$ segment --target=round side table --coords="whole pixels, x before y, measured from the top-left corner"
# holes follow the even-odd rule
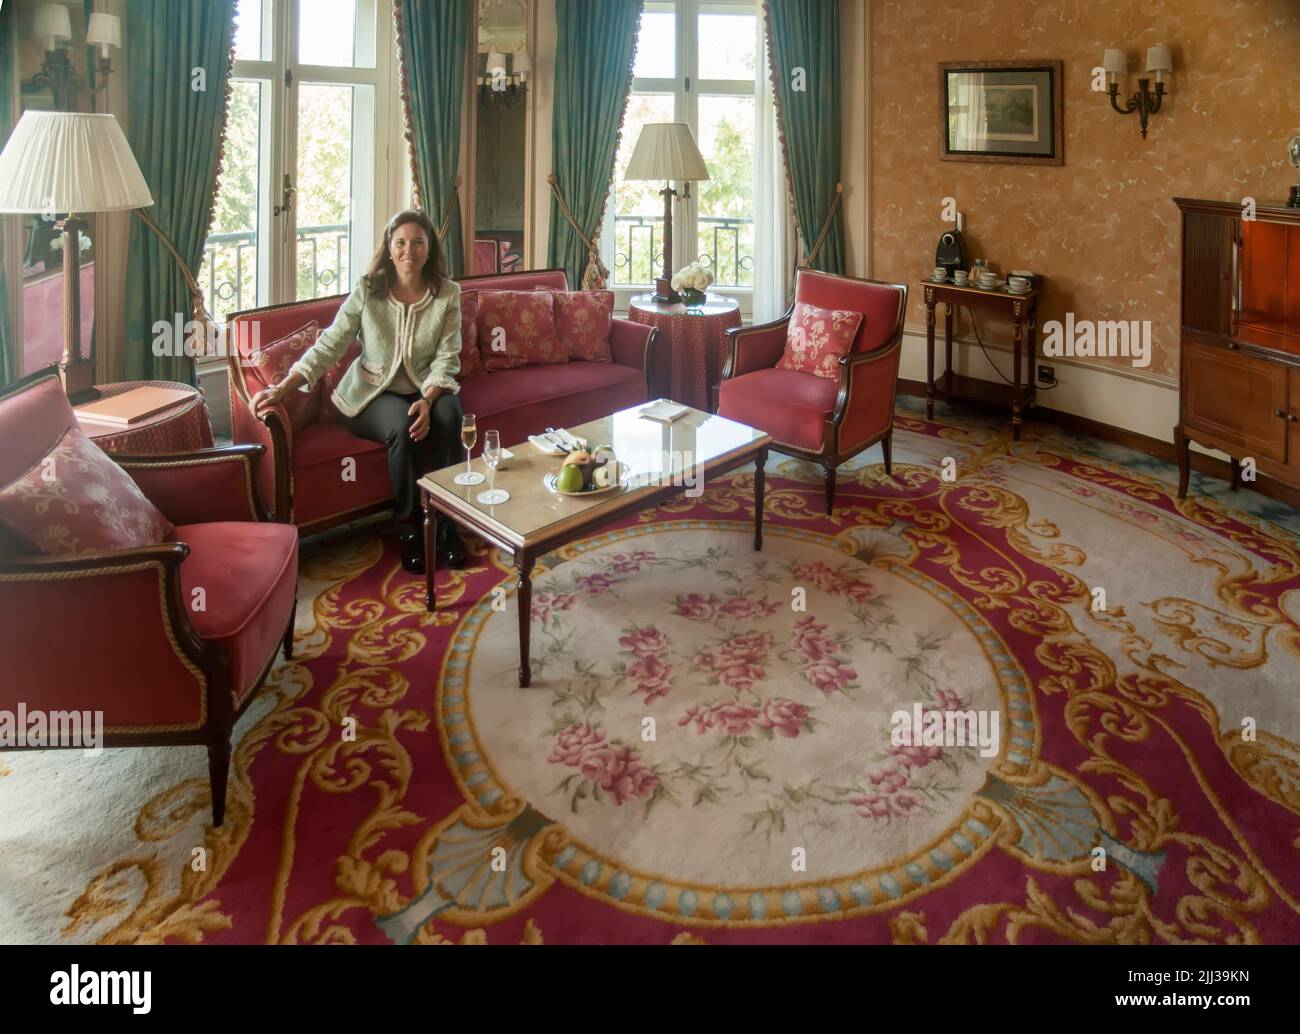
[[[629,320],[658,328],[665,342],[653,359],[649,379],[650,398],[665,397],[702,411],[711,411],[714,389],[719,385],[728,345],[726,330],[742,326],[739,304],[735,300],[716,295],[707,295],[703,305],[687,307],[684,303],[667,304],[656,302],[650,293],[631,298],[629,305]]]
[[[213,447],[214,441],[208,412],[200,390],[184,383],[164,381],[134,381],[96,385],[104,399],[141,387],[158,387],[194,391],[192,399],[183,401],[127,427],[96,423],[89,420],[79,422],[80,428],[95,444],[108,453],[147,454],[188,451]]]

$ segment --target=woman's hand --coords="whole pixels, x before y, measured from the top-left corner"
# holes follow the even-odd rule
[[[430,428],[430,415],[432,400],[428,398],[421,398],[414,401],[408,410],[408,416],[413,416],[414,420],[409,430],[410,438],[417,443],[422,440],[428,435]]]
[[[256,393],[250,400],[250,407],[253,411],[255,416],[260,419],[283,401],[284,395],[284,387],[280,384],[274,384]]]

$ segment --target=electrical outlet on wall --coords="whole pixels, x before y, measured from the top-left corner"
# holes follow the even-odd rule
[[[1037,367],[1037,384],[1050,387],[1056,385],[1056,377],[1054,367],[1050,365],[1039,364]]]

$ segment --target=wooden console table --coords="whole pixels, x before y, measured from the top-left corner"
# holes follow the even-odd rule
[[[933,419],[935,396],[947,401],[965,400],[1011,408],[1014,439],[1020,441],[1022,414],[1036,399],[1036,303],[1040,288],[1025,294],[1011,294],[1005,291],[987,291],[975,287],[940,284],[924,280],[919,283],[924,292],[927,327],[927,378],[926,389],[927,419]],[[1014,326],[1013,375],[1012,384],[1003,384],[957,374],[953,368],[953,311],[958,306],[986,309],[1010,315]],[[945,372],[935,381],[935,307],[940,302],[945,303]],[[1028,363],[1022,363],[1022,354],[1027,346]],[[1028,375],[1027,383],[1022,382],[1022,368]]]

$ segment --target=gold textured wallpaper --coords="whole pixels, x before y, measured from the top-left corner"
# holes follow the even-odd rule
[[[1039,308],[1039,324],[1073,311],[1077,320],[1151,320],[1154,344],[1149,374],[1176,380],[1178,368],[1179,220],[1173,196],[1281,201],[1297,176],[1285,158],[1286,141],[1300,129],[1300,0],[892,0],[873,0],[871,41],[871,200],[873,277],[914,283],[932,268],[944,197],[952,196],[966,216],[965,233],[971,258],[987,257],[999,272],[1027,268],[1046,275],[1048,285]],[[1062,59],[1064,63],[1064,165],[1059,167],[940,161],[938,62],[999,59]],[[1135,91],[1149,45],[1168,44],[1174,68],[1162,110],[1151,118],[1148,138],[1141,139],[1137,114],[1122,117],[1111,110],[1107,95],[1091,91],[1092,72],[1108,47],[1123,47],[1129,55],[1129,78],[1120,82],[1122,99]],[[1008,342],[1011,329],[979,320],[985,341]],[[924,305],[917,289],[909,306],[909,326],[924,328]]]

